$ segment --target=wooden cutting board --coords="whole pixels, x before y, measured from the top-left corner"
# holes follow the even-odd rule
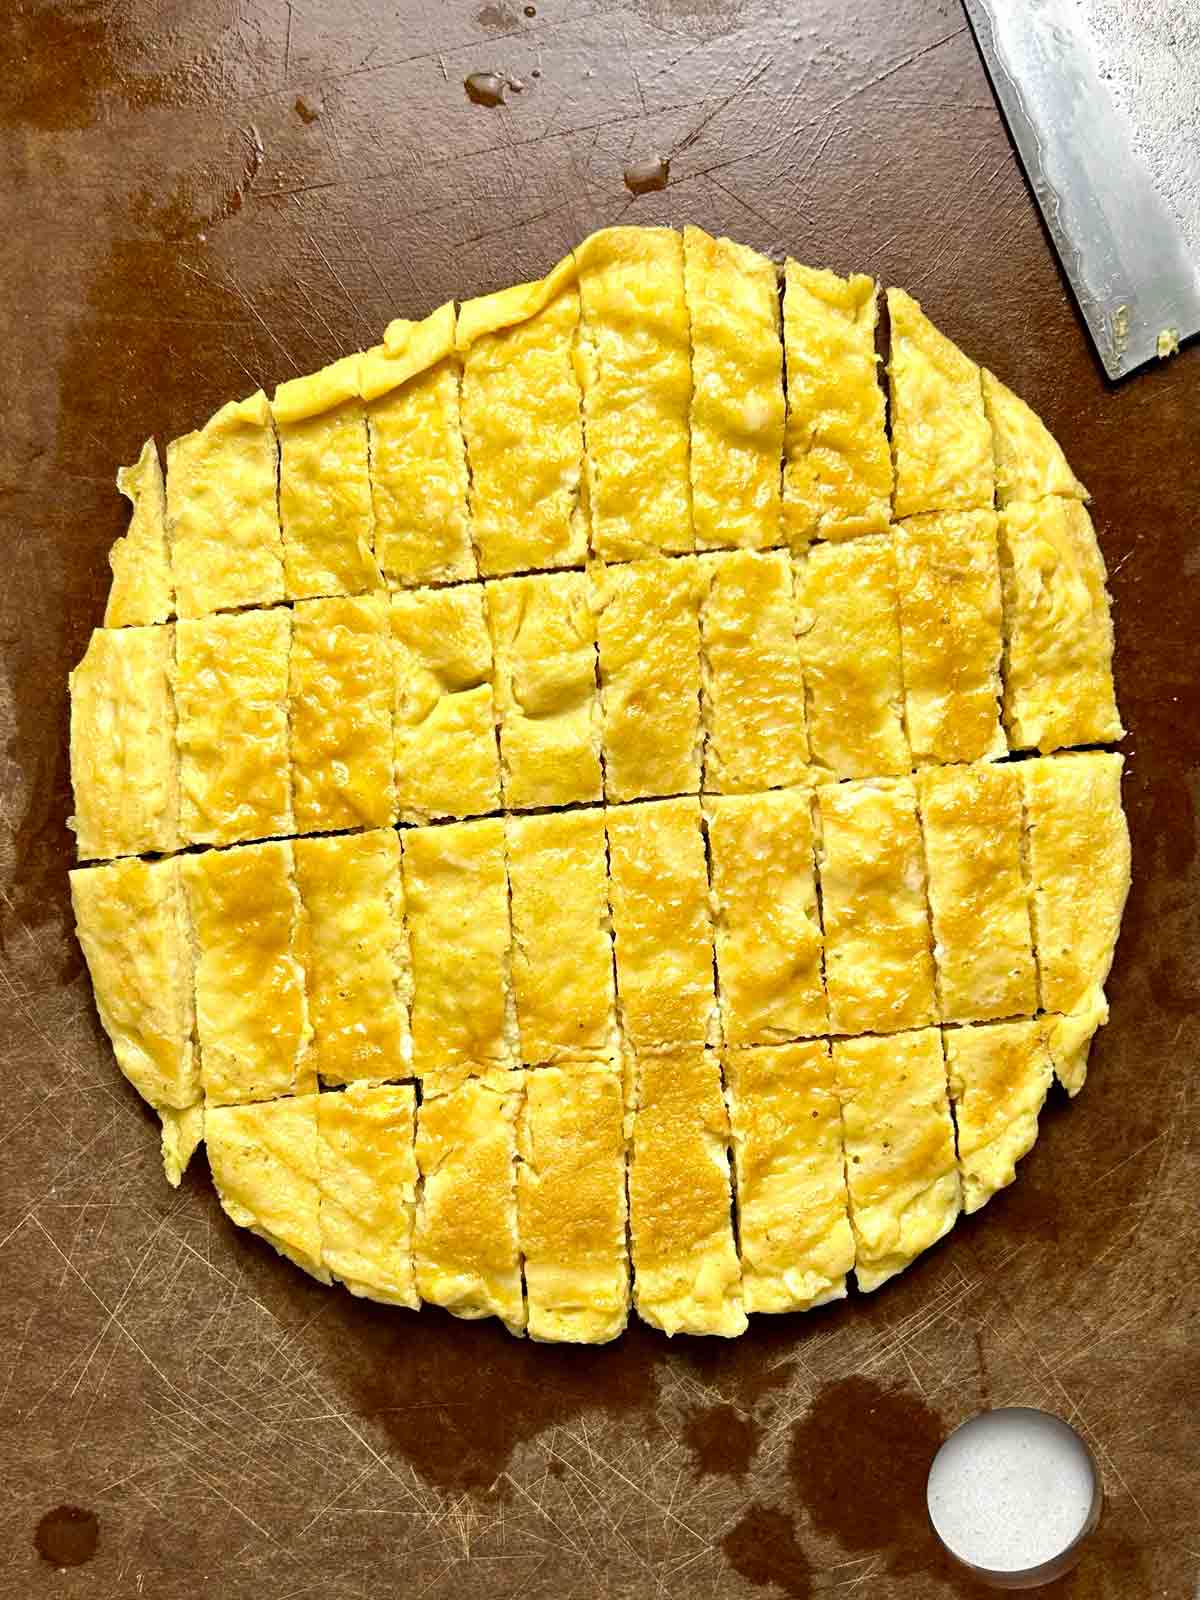
[[[111,7],[41,3],[21,10],[0,41],[7,399],[0,451],[6,546],[0,620],[9,680],[0,700],[6,755],[0,839],[0,1285],[0,1591],[22,1596],[374,1596],[817,1595],[843,1590],[925,1600],[974,1591],[938,1564],[924,1516],[924,1471],[944,1432],[986,1404],[1039,1404],[1073,1419],[1101,1459],[1108,1502],[1100,1533],[1078,1572],[1047,1594],[1192,1600],[1200,1567],[1200,1431],[1194,1403],[1200,1310],[1196,1074],[1200,1002],[1195,803],[1200,737],[1197,673],[1200,350],[1113,391],[1105,385],[1053,259],[957,6],[717,0],[541,0],[534,6],[411,0],[128,0]],[[222,1218],[201,1160],[176,1195],[161,1180],[156,1134],[101,1038],[68,915],[66,679],[104,605],[107,548],[124,524],[112,477],[152,430],[162,440],[196,425],[228,396],[296,374],[374,338],[387,320],[539,274],[590,229],[618,220],[701,224],[766,250],[906,284],[945,331],[1040,410],[1090,489],[1114,590],[1135,880],[1090,1079],[1079,1102],[1053,1098],[1018,1182],[885,1291],[797,1319],[761,1320],[733,1346],[667,1341],[641,1327],[603,1351],[532,1347],[490,1327],[373,1308],[319,1288]],[[38,1520],[67,1504],[95,1517],[48,1521],[40,1542],[53,1555],[95,1554],[62,1578],[36,1552]],[[463,88],[471,73],[500,75],[507,103],[481,106]],[[622,174],[642,188],[658,157],[669,158],[670,187],[634,197]]]

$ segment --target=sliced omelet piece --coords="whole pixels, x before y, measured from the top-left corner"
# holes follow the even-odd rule
[[[836,1033],[890,1033],[925,1025],[937,1018],[924,863],[913,782],[908,778],[823,785],[817,789],[821,836],[818,864],[825,943],[824,969],[832,1031]]]
[[[1113,631],[1104,562],[1089,515],[1080,501],[1054,495],[1031,504],[1010,504],[1000,515],[1000,548],[1006,635],[1003,715],[1012,748],[1049,752],[1064,746],[1111,741],[1123,736],[1112,679]]]
[[[180,795],[180,834],[182,842],[224,844],[294,832],[288,724],[288,684],[292,613],[283,607],[181,621],[176,628],[176,694]]]
[[[183,858],[182,868],[195,944],[195,993],[201,1075],[207,1107],[272,1099],[315,1088],[315,1074],[309,1048],[312,1040],[302,962],[302,907],[296,887],[292,841],[271,841],[230,850],[204,852]]]
[[[457,344],[463,354],[462,417],[469,466],[471,527],[480,571],[484,575],[582,565],[588,553],[588,526],[582,486],[583,446],[580,391],[573,360],[580,315],[573,260],[569,259],[538,284],[521,285],[463,304],[458,315]]]
[[[1002,605],[996,515],[990,511],[929,513],[899,523],[895,535],[906,725],[915,764],[967,762],[1004,756],[1008,747],[1000,724]]]
[[[396,819],[393,773],[393,651],[387,595],[302,600],[295,605],[289,667],[290,741],[295,829],[301,833],[386,825]]]
[[[1096,1031],[1109,1020],[1108,1006],[1102,991],[1093,988],[1076,1011],[1064,1016],[1049,1015],[1044,1019],[1046,1026],[1045,1036],[1055,1075],[1072,1098],[1079,1093],[1086,1079],[1090,1046]]]
[[[973,1214],[999,1190],[1015,1181],[1015,1164],[1032,1148],[1038,1134],[1038,1119],[1054,1074],[1045,1036],[1046,1021],[1033,1019],[944,1029],[944,1044],[949,1087],[953,1101],[964,1212]]]
[[[167,544],[165,482],[155,440],[147,439],[135,464],[118,469],[117,484],[121,493],[131,502],[132,512],[128,530],[113,546],[108,556],[113,579],[104,614],[104,627],[111,628],[162,623],[175,616],[174,589]]]
[[[1022,866],[1022,801],[1018,766],[964,765],[924,770],[916,779],[927,870],[940,1012],[944,1021],[967,1022],[1032,1015],[1038,1008],[1037,976],[1031,936],[1028,893]]]
[[[829,1027],[822,973],[822,936],[816,892],[811,792],[808,786],[754,795],[709,798],[705,803],[710,858],[719,1001],[723,1037],[728,1044],[764,1045],[821,1034]]]
[[[996,478],[996,505],[1003,508],[1013,502],[1032,501],[1054,494],[1085,500],[1089,497],[1084,485],[1075,477],[1060,446],[1034,411],[985,368],[981,372],[984,404],[992,433]]]
[[[394,392],[414,378],[435,367],[455,350],[456,318],[454,302],[449,300],[422,320],[415,322],[396,318],[387,325],[382,343],[359,353],[358,381],[360,397],[368,404]]]
[[[497,818],[405,830],[403,837],[403,880],[413,979],[411,1018],[414,1068],[417,1076],[515,1066],[517,1057],[514,1020],[510,1017],[510,921],[504,854],[504,822]]]
[[[495,664],[495,690],[499,727],[502,787],[506,809],[516,809],[600,800],[602,792],[600,753],[600,718],[596,679],[596,627],[583,572],[568,572],[503,579],[485,586]]]
[[[277,443],[266,395],[258,391],[247,399],[227,404],[201,429],[169,443],[167,450],[166,514],[168,543],[179,618],[198,618],[218,609],[273,604],[285,597],[283,548],[277,504]]]
[[[499,810],[501,801],[499,760],[492,683],[493,659],[481,584],[401,592],[390,597],[396,699],[394,715],[395,783],[398,814],[403,822],[422,822],[441,817],[465,817]]]
[[[427,1080],[417,1115],[416,1155],[421,1179],[414,1236],[414,1265],[417,1290],[421,1298],[468,1320],[497,1315],[514,1335],[523,1332],[527,1317],[522,1291],[517,1215],[516,1126],[522,1095],[522,1073],[492,1072],[450,1086]]]
[[[627,1323],[630,1294],[626,1225],[625,1111],[621,1075],[614,1065],[576,1063],[527,1072],[518,1128],[518,1227],[523,1260],[530,1338],[600,1344],[617,1337]]]
[[[208,1107],[205,1120],[207,1156],[222,1208],[237,1225],[250,1229],[312,1276],[327,1284],[332,1280],[323,1263],[320,1218],[320,1175],[317,1111],[319,1095],[308,1093],[258,1104]]]
[[[1069,753],[1018,763],[1024,801],[1034,943],[1038,965],[1042,1008],[1065,1016],[1098,1011],[1112,961],[1130,881],[1130,842],[1120,792],[1123,757],[1115,753],[1093,751]]]
[[[731,1125],[744,1302],[746,1312],[784,1312],[809,1309],[846,1296],[846,1278],[855,1261],[855,1245],[849,1219],[842,1142],[841,1114],[828,1040],[726,1050],[724,1061]]]
[[[161,1151],[165,1175],[171,1187],[178,1187],[195,1151],[204,1139],[204,1125],[205,1109],[202,1101],[198,1101],[181,1110],[165,1107],[159,1109],[161,1128]]]
[[[123,1074],[162,1118],[164,1163],[169,1181],[176,1186],[202,1132],[202,1115],[198,1115],[202,1092],[196,1048],[191,931],[177,857],[154,862],[128,859],[93,868],[75,870],[69,875],[77,934],[87,963],[99,1016]]]
[[[513,936],[512,977],[522,1062],[530,1066],[566,1060],[602,1060],[615,1067],[618,1057],[604,816],[598,808],[509,818],[505,822]]]
[[[838,777],[860,777],[906,773],[913,764],[903,722],[903,689],[895,555],[890,535],[865,536],[846,544],[825,543],[810,549],[795,565],[795,591],[799,645],[807,699],[807,730],[812,762]]]
[[[890,521],[893,473],[884,417],[884,395],[878,379],[875,334],[878,312],[877,285],[862,273],[844,279],[828,270],[803,266],[790,259],[786,262],[783,319],[787,367],[787,416],[783,494],[785,532],[793,550],[803,550],[814,536],[834,541],[885,530]]]
[[[706,1042],[715,1021],[712,942],[705,857],[699,802],[694,799],[677,799],[606,808],[619,1013],[625,1037],[636,1046]]]
[[[891,335],[888,369],[891,399],[891,433],[895,467],[894,511],[897,518],[935,511],[957,511],[991,508],[994,498],[995,476],[991,434],[984,408],[980,369],[927,319],[917,301],[900,289],[887,290]]]
[[[83,659],[70,675],[70,760],[74,799],[73,827],[80,859],[96,859],[174,850],[179,846],[180,780],[176,740],[174,628],[168,625],[94,630]]]
[[[557,262],[543,278],[520,283],[462,303],[458,309],[455,343],[460,351],[468,350],[481,338],[531,321],[577,283],[578,269],[575,257],[571,254]]]
[[[360,593],[382,586],[382,577],[374,555],[374,533],[366,413],[360,394],[360,357],[352,354],[313,375],[290,380],[277,387],[272,406],[280,446],[279,493],[286,594],[293,599]]]
[[[773,261],[728,238],[715,239],[690,224],[683,230],[685,289],[690,320],[692,377],[690,470],[696,548],[732,547],[758,549],[781,542],[780,460],[783,446],[784,406],[778,277]]]
[[[659,1052],[639,1051],[636,1058],[636,1098],[628,1179],[635,1307],[644,1321],[670,1335],[680,1333],[737,1336],[747,1327],[742,1288],[742,1275],[732,1228],[728,1117],[717,1059],[711,1051],[694,1045]]]
[[[701,772],[700,645],[699,614],[702,586],[700,569],[694,561],[651,559],[601,569],[592,575],[591,601],[595,609],[602,713],[605,793],[610,802],[699,791]]]
[[[592,235],[576,249],[581,305],[581,333],[577,353],[585,420],[586,468],[594,555],[612,561],[660,553],[695,549],[689,467],[689,415],[692,387],[681,235],[667,228],[613,227]]]
[[[388,326],[384,346],[364,354],[359,381],[367,409],[376,560],[390,587],[409,587],[467,579],[478,575],[468,521],[468,475],[460,419],[460,363],[454,351],[455,311],[451,301],[420,323],[397,320]]]
[[[860,1289],[872,1292],[951,1230],[961,1208],[961,1192],[940,1030],[925,1029],[891,1036],[835,1039],[832,1044],[833,1062],[841,1104],[850,1216],[855,1238],[855,1276]]]
[[[415,1150],[415,1095],[411,1086],[354,1083],[342,1092],[320,1094],[317,1101],[320,1242],[323,1266],[355,1295],[416,1309],[419,1305],[413,1262],[413,1241],[417,1186],[417,1166]]]
[[[405,927],[400,841],[395,831],[387,830],[294,841],[296,879],[304,914],[303,955],[313,1036],[312,1063],[325,1083],[376,1082],[408,1076],[413,1055],[407,1011],[411,998],[411,974]]]
[[[164,1121],[164,1154],[168,1138],[167,1117],[183,1117],[201,1102],[202,1094],[196,1049],[190,930],[177,859],[154,862],[126,860],[91,869],[75,869],[70,876],[77,933],[88,967],[99,1017],[123,1074]]]
[[[701,621],[705,737],[703,782],[706,792],[731,793],[772,788],[798,781],[805,774],[809,755],[800,649],[797,637],[790,562],[783,552],[756,553],[747,551],[706,557],[703,563],[707,582]]]

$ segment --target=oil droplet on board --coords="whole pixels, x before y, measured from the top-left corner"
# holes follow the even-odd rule
[[[524,15],[528,18],[534,18],[537,14],[536,7],[533,5],[526,5],[524,9]]]
[[[625,185],[635,196],[667,188],[669,176],[669,159],[658,157],[633,163],[626,167],[623,176]]]
[[[464,81],[464,87],[468,99],[474,104],[489,107],[496,107],[505,104],[505,91],[508,86],[506,80],[495,72],[477,72],[469,75]]]
[[[34,1534],[34,1545],[42,1559],[60,1569],[82,1565],[92,1558],[96,1551],[99,1539],[99,1522],[95,1513],[75,1506],[63,1505],[47,1512],[40,1520]]]

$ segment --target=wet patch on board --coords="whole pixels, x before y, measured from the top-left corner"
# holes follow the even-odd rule
[[[807,1413],[793,1426],[788,1459],[789,1475],[800,1507],[817,1532],[831,1537],[850,1554],[882,1556],[889,1571],[900,1576],[930,1571],[961,1592],[975,1594],[978,1590],[954,1567],[937,1544],[928,1521],[926,1490],[929,1469],[947,1430],[938,1414],[920,1396],[901,1388],[886,1386],[866,1376],[854,1375],[820,1389]]]
[[[731,1404],[721,1403],[700,1409],[690,1414],[683,1425],[682,1438],[690,1456],[693,1468],[699,1476],[722,1476],[743,1479],[752,1465],[761,1436],[761,1429],[752,1417]]]
[[[130,208],[137,220],[152,228],[168,242],[201,238],[207,229],[239,213],[265,159],[263,140],[256,127],[251,125],[238,131],[238,148],[232,153],[228,168],[201,168],[183,173],[165,199],[155,200],[146,189],[134,196]]]
[[[721,1548],[731,1567],[748,1582],[757,1587],[769,1587],[795,1600],[806,1600],[812,1593],[812,1567],[798,1540],[794,1523],[785,1511],[754,1502],[721,1541]]]
[[[145,14],[130,6],[83,6],[71,3],[45,6],[7,8],[4,25],[10,60],[21,66],[0,76],[0,125],[25,126],[49,132],[88,128],[106,103],[114,101],[131,109],[187,105],[217,92],[220,86],[219,41],[237,21],[237,0],[222,0],[217,4],[188,8],[196,12],[193,37],[182,23],[193,19],[174,16],[169,33],[147,39]],[[139,71],[134,63],[182,39],[195,46],[188,61],[175,61],[164,69]],[[196,70],[203,60],[208,71]]]
[[[598,1350],[587,1346],[551,1345],[514,1338],[495,1322],[465,1322],[426,1306],[418,1319],[339,1297],[339,1304],[312,1331],[324,1346],[330,1380],[351,1393],[356,1416],[376,1422],[386,1433],[391,1452],[410,1463],[425,1481],[447,1492],[506,1498],[510,1489],[506,1471],[518,1447],[589,1412],[625,1419],[640,1434],[656,1430],[655,1335],[634,1324],[617,1341]]]
[[[45,1513],[36,1526],[33,1542],[42,1559],[57,1568],[64,1569],[84,1565],[95,1555],[99,1541],[99,1520],[94,1512],[65,1503]]]
[[[519,24],[518,16],[506,4],[488,3],[476,13],[476,21],[480,26],[492,31],[505,31],[516,28]]]

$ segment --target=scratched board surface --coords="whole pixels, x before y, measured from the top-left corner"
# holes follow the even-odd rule
[[[1200,596],[1196,541],[1198,349],[1114,392],[1094,366],[956,5],[883,0],[798,6],[740,0],[539,0],[535,6],[414,0],[84,0],[8,8],[0,44],[6,398],[0,457],[3,537],[0,814],[0,1595],[225,1600],[429,1596],[950,1596],[974,1591],[939,1564],[923,1516],[924,1471],[947,1429],[988,1403],[1045,1405],[1080,1425],[1102,1465],[1108,1509],[1093,1549],[1053,1595],[1193,1600],[1200,1568],[1200,1431],[1194,1397],[1200,1314],[1195,1073],[1200,1027],[1194,804],[1200,739],[1194,636]],[[600,1351],[534,1347],[490,1326],[370,1307],[312,1283],[223,1218],[200,1159],[176,1194],[163,1182],[152,1119],[118,1076],[95,1017],[67,906],[66,675],[103,611],[107,549],[124,525],[112,475],[152,431],[162,440],[193,427],[229,396],[300,373],[374,338],[387,320],[540,273],[587,231],[617,220],[703,224],[766,250],[907,285],[946,331],[1041,410],[1089,487],[1113,578],[1136,875],[1090,1081],[1076,1104],[1053,1099],[1018,1182],[884,1291],[802,1317],[760,1320],[735,1344],[668,1342],[642,1326]],[[497,74],[506,103],[476,105],[463,88],[471,73]],[[636,197],[624,186],[663,158],[668,188]]]

